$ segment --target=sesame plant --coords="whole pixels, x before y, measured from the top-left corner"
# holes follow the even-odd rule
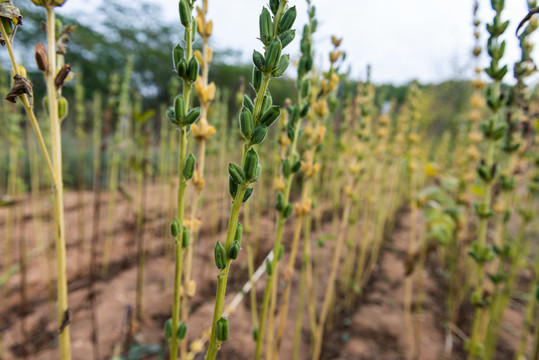
[[[175,260],[172,317],[165,323],[165,332],[170,348],[170,359],[175,360],[178,356],[179,341],[185,337],[187,329],[186,322],[180,322],[181,316],[181,295],[183,264],[184,253],[189,244],[189,231],[186,225],[184,217],[185,193],[188,181],[193,177],[195,168],[195,158],[193,154],[187,155],[188,128],[200,117],[201,111],[199,107],[191,108],[191,93],[193,85],[197,80],[199,73],[199,64],[197,59],[193,54],[193,44],[197,25],[192,16],[194,1],[186,0],[179,0],[179,12],[181,24],[184,28],[184,47],[179,44],[174,47],[172,54],[174,70],[182,82],[182,89],[180,94],[175,97],[174,106],[167,109],[167,117],[180,133],[179,145],[178,178],[179,183],[177,199],[177,214],[171,224],[171,234],[174,238],[174,248]]]
[[[523,127],[528,115],[526,109],[529,102],[524,80],[535,72],[535,66],[531,57],[533,46],[529,37],[538,27],[537,19],[532,19],[519,36],[519,40],[521,51],[521,57],[514,67],[514,76],[516,81],[507,109],[507,115],[505,119],[506,128],[501,149],[504,155],[505,165],[499,179],[499,185],[501,190],[500,201],[496,205],[502,216],[496,223],[493,250],[497,256],[493,262],[489,276],[494,288],[485,339],[485,358],[490,359],[494,356],[495,346],[502,320],[502,317],[510,299],[513,286],[522,261],[526,255],[526,250],[524,244],[524,237],[530,220],[529,213],[530,209],[529,198],[524,199],[521,213],[521,225],[515,237],[509,235],[509,222],[516,212],[517,188],[521,183],[517,170],[520,164],[526,161],[525,156],[528,149],[523,145],[527,131],[519,132],[519,128]],[[531,1],[527,3],[530,9],[536,8],[537,2]]]
[[[298,65],[298,73],[296,84],[298,95],[298,100],[296,104],[288,108],[289,116],[285,126],[286,135],[290,143],[287,158],[281,159],[281,173],[279,179],[274,182],[285,185],[278,190],[276,207],[277,211],[285,205],[283,190],[286,194],[287,187],[293,180],[294,174],[300,170],[305,170],[305,178],[301,187],[301,200],[294,205],[295,219],[296,223],[288,263],[285,270],[285,285],[280,306],[280,315],[273,349],[269,349],[272,358],[277,358],[282,340],[287,320],[293,274],[305,216],[311,211],[310,188],[310,179],[316,175],[315,165],[310,163],[309,155],[314,158],[312,151],[307,153],[303,167],[300,157],[298,160],[296,146],[298,142],[302,119],[307,115],[310,109],[311,87],[311,81],[308,76],[313,64],[312,35],[316,30],[317,24],[315,17],[315,7],[308,1],[308,12],[309,22],[304,26],[301,42],[301,55]],[[312,141],[311,149],[315,148],[322,142],[326,128],[322,126],[312,135]],[[276,292],[276,286],[271,289]],[[272,345],[268,343],[268,348]]]
[[[228,320],[222,316],[226,286],[229,271],[232,261],[237,258],[241,239],[241,226],[238,226],[238,218],[242,203],[248,200],[253,192],[253,188],[248,186],[259,179],[262,168],[255,146],[263,142],[270,126],[277,120],[281,111],[279,107],[272,104],[271,95],[268,91],[268,86],[271,79],[282,75],[289,65],[289,55],[282,54],[282,50],[295,38],[295,31],[291,29],[295,20],[296,14],[295,8],[289,8],[286,0],[271,0],[269,9],[264,7],[259,18],[260,32],[260,40],[264,45],[265,49],[263,54],[255,50],[253,54],[253,73],[252,86],[256,93],[254,101],[245,93],[243,100],[243,105],[239,117],[241,134],[245,140],[243,150],[241,165],[230,163],[229,168],[229,190],[233,200],[228,226],[226,239],[224,246],[218,241],[215,246],[214,251],[215,263],[219,270],[216,298],[210,340],[206,358],[212,360],[216,358],[220,343],[228,339]],[[270,277],[273,272],[272,261],[268,261],[266,270]],[[274,257],[278,252],[280,244],[274,245]],[[258,345],[255,357],[260,358],[261,349]],[[285,216],[281,221],[284,225]]]
[[[36,44],[36,61],[39,69],[43,72],[46,81],[47,93],[45,103],[50,123],[52,154],[51,158],[45,144],[34,111],[34,106],[31,100],[33,93],[31,82],[26,78],[26,70],[17,63],[13,48],[13,36],[22,19],[20,12],[11,2],[3,3],[0,30],[4,44],[8,51],[12,67],[13,79],[12,87],[7,96],[8,101],[14,102],[18,99],[23,105],[37,137],[41,152],[45,158],[52,184],[54,197],[54,215],[56,227],[57,294],[58,329],[60,356],[62,360],[71,359],[69,327],[70,317],[67,299],[66,254],[63,194],[61,139],[61,122],[67,115],[67,100],[61,96],[61,89],[69,74],[70,70],[69,64],[64,64],[64,57],[66,50],[64,41],[68,31],[61,28],[57,29],[54,8],[62,5],[66,0],[32,0],[35,5],[42,7],[46,10],[46,18],[47,48],[41,43]]]
[[[485,314],[487,313],[488,301],[485,297],[484,289],[485,283],[485,264],[492,260],[494,255],[487,245],[487,238],[488,220],[493,214],[491,206],[493,185],[498,173],[498,166],[495,155],[496,145],[504,135],[506,128],[501,119],[503,114],[504,100],[501,91],[501,83],[508,70],[506,65],[501,66],[500,62],[505,52],[505,42],[499,39],[506,29],[509,23],[508,21],[503,22],[501,17],[505,4],[505,0],[492,0],[491,4],[496,13],[492,23],[487,25],[490,36],[488,43],[488,52],[491,58],[490,66],[485,70],[487,74],[493,81],[488,87],[486,92],[487,104],[491,111],[489,118],[481,123],[480,127],[486,144],[486,150],[477,169],[478,176],[483,183],[483,195],[481,201],[474,205],[476,213],[480,220],[477,240],[473,242],[469,253],[476,262],[475,271],[476,275],[475,286],[472,296],[472,302],[475,307],[474,319],[469,342],[467,348],[470,360],[484,357]]]
[[[216,88],[214,83],[209,81],[209,68],[213,51],[209,44],[209,39],[212,33],[213,25],[212,21],[206,19],[208,8],[208,0],[203,0],[202,8],[197,7],[197,12],[196,21],[197,25],[196,29],[202,39],[202,52],[195,50],[194,55],[200,65],[201,73],[198,77],[194,87],[197,96],[200,102],[200,119],[198,124],[191,124],[191,130],[193,135],[199,146],[198,161],[198,165],[194,173],[192,183],[194,187],[195,193],[188,227],[190,235],[191,246],[188,247],[185,267],[184,286],[186,293],[182,305],[183,320],[187,323],[189,312],[188,307],[189,299],[195,295],[196,283],[191,279],[191,275],[193,260],[193,254],[196,244],[198,231],[200,227],[200,222],[197,218],[197,212],[198,206],[202,199],[201,197],[205,182],[204,175],[206,152],[206,142],[216,131],[215,127],[209,124],[208,119],[208,113],[210,105],[214,100]],[[181,343],[181,357],[184,358],[187,350],[187,338],[184,338]]]

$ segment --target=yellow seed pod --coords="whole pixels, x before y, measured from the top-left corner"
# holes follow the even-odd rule
[[[315,143],[319,144],[322,142],[326,132],[326,127],[323,125],[322,125],[318,127],[317,130],[315,141]]]
[[[190,345],[190,349],[192,352],[199,353],[204,350],[204,343],[200,340],[195,340],[197,341],[193,341]]]
[[[193,184],[198,191],[202,191],[205,185],[205,181],[204,180],[201,176],[199,170],[195,170],[194,175],[192,179]]]
[[[425,166],[425,174],[429,177],[433,177],[437,175],[438,173],[438,168],[436,164],[432,163],[427,163]]]
[[[212,35],[213,27],[213,21],[211,20],[206,24],[205,29],[205,33],[206,37],[210,37]]]
[[[475,89],[480,90],[484,88],[486,84],[479,78],[477,78],[473,80],[472,85],[473,85]]]
[[[470,120],[474,123],[476,123],[480,121],[482,117],[480,111],[476,109],[475,109],[470,112]]]
[[[194,220],[191,218],[189,218],[184,220],[184,226],[190,230],[192,232],[196,232],[199,230],[201,223],[201,221],[200,220],[195,218]]]
[[[211,63],[213,54],[213,49],[210,47],[208,47],[207,50],[206,59],[208,63]]]
[[[205,37],[205,28],[204,15],[199,11],[196,17],[197,29],[197,31],[201,37]]]
[[[274,180],[273,185],[275,190],[278,191],[284,191],[286,186],[284,180],[280,177],[275,177]]]
[[[199,50],[195,50],[193,54],[197,60],[201,68],[205,67],[204,66],[204,63],[202,54]],[[197,81],[198,83],[198,80]]]
[[[481,108],[485,106],[485,101],[484,97],[478,94],[473,94],[470,100],[471,105],[475,108]]]
[[[309,137],[313,134],[314,130],[312,126],[309,123],[304,129],[304,134],[308,137]]]
[[[481,132],[477,131],[473,131],[469,133],[468,137],[470,141],[471,142],[475,144],[480,143],[483,137]]]
[[[310,198],[305,198],[301,205],[302,210],[304,215],[310,213],[312,207],[312,203]]]
[[[336,87],[338,84],[340,80],[339,76],[335,73],[333,73],[331,78],[330,81],[330,91],[333,91]]]
[[[192,297],[195,295],[196,291],[196,282],[193,280],[191,280],[188,282],[186,295],[191,298]]]
[[[481,158],[481,153],[478,151],[476,146],[470,146],[466,152],[467,153],[469,158],[474,161],[479,160],[480,156]]]
[[[329,56],[331,63],[333,63],[337,62],[342,53],[341,51],[332,51],[334,52],[330,52]]]
[[[281,146],[285,147],[289,145],[290,144],[290,140],[286,135],[282,134],[281,134],[279,138],[279,142]]]
[[[294,205],[294,213],[295,217],[299,217],[303,215],[302,210],[302,206],[301,208],[300,204],[296,203]]]
[[[200,75],[199,75],[195,84],[194,83],[195,92],[197,96],[204,105],[207,101],[205,101],[204,96],[205,96],[204,89],[201,79]]]
[[[343,39],[341,38],[337,38],[337,37],[333,35],[332,37],[331,35],[331,39],[332,43],[333,44],[335,48],[339,47]]]
[[[327,106],[327,102],[324,100],[320,100],[319,102],[315,103],[313,107],[316,114],[320,117],[325,117],[328,111]]]
[[[211,82],[206,89],[206,96],[208,100],[208,102],[212,102],[213,101],[215,97],[216,87],[214,82]]]

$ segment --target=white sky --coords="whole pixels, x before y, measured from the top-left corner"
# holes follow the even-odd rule
[[[472,12],[473,0],[312,0],[316,7],[319,26],[315,39],[316,60],[325,62],[330,46],[330,35],[344,36],[342,47],[347,53],[347,62],[355,78],[363,78],[366,64],[372,64],[374,81],[378,83],[385,82],[402,83],[415,79],[424,82],[436,82],[451,78],[471,77],[472,70],[471,50],[473,46]],[[211,44],[217,49],[233,48],[242,51],[242,60],[249,61],[254,48],[261,49],[261,43],[256,39],[258,35],[258,16],[263,5],[267,4],[269,0],[209,0],[209,18],[214,21],[214,33]],[[504,63],[513,64],[519,57],[518,40],[514,34],[517,24],[527,13],[527,0],[507,0],[503,18],[512,21],[506,33],[507,47]],[[489,0],[480,0],[480,12],[482,35],[481,41],[485,45],[487,38],[485,23],[491,21],[493,14]],[[164,8],[164,19],[179,22],[178,0],[153,0]],[[290,0],[290,5],[297,5],[298,15],[295,26],[298,30],[297,39],[306,20],[306,0]],[[88,5],[75,0],[69,0],[60,11],[71,13]],[[298,40],[287,48],[293,58],[298,58]],[[483,55],[483,66],[487,65],[488,59]],[[533,37],[535,42],[539,42],[539,34]],[[535,51],[536,58],[539,53]]]

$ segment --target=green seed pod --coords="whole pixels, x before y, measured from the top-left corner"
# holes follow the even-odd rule
[[[269,108],[272,104],[272,97],[270,93],[268,92],[264,95],[261,108],[261,114],[262,114],[269,109]]]
[[[241,245],[243,231],[243,227],[241,223],[238,222],[236,228],[235,234],[234,237],[234,241],[236,241]]]
[[[244,107],[240,113],[240,130],[242,134],[242,135],[246,140],[250,140],[253,134],[254,128],[254,121],[252,113],[247,107]]]
[[[188,180],[192,178],[193,176],[196,165],[196,161],[195,156],[191,153],[187,158],[184,165],[183,170],[183,174],[184,178]]]
[[[280,22],[279,25],[279,32],[281,33],[290,29],[293,25],[296,19],[297,13],[296,7],[294,6],[293,6],[286,11],[282,17]]]
[[[281,41],[282,47],[283,49],[293,41],[296,33],[295,30],[287,30],[279,35],[279,40]]]
[[[293,106],[292,106],[287,109],[290,115],[290,119],[288,123],[293,124],[295,125],[300,118],[300,114],[299,105],[297,104]]]
[[[179,125],[179,122],[176,120],[174,108],[173,107],[169,107],[166,112],[166,114],[168,118],[171,122],[172,123],[176,125]]]
[[[235,198],[237,192],[238,186],[232,178],[233,177],[229,176],[229,192],[232,198]]]
[[[291,215],[293,211],[293,207],[292,204],[288,204],[284,209],[283,211],[283,215],[285,219],[289,218]]]
[[[253,86],[254,90],[258,92],[259,89],[262,81],[262,72],[260,72],[255,66],[253,69]]]
[[[266,259],[266,272],[268,276],[271,276],[273,272],[272,262],[268,259]]]
[[[220,341],[225,341],[228,339],[229,331],[229,327],[228,320],[225,318],[221,317],[217,322],[216,326],[217,332],[216,330],[217,339]]]
[[[183,57],[177,65],[176,70],[176,71],[179,77],[182,78],[186,78],[187,76],[187,71],[188,67],[187,60],[184,58]]]
[[[196,82],[199,71],[199,66],[198,61],[194,55],[189,61],[187,72],[187,78],[192,82]]]
[[[303,106],[300,112],[300,117],[302,118],[306,116],[307,116],[309,109],[309,105],[307,102],[307,104]]]
[[[310,92],[310,82],[307,78],[307,80],[304,80],[301,85],[301,94],[303,98],[307,98]]]
[[[253,330],[253,338],[256,343],[258,336],[258,329],[256,326]]]
[[[259,158],[257,153],[254,149],[250,149],[246,154],[245,159],[243,170],[244,170],[245,176],[246,179],[251,180],[256,176],[257,167],[259,162]]]
[[[258,144],[262,143],[265,139],[267,135],[268,131],[268,127],[263,124],[259,124],[254,131],[251,141],[252,144]]]
[[[226,265],[226,252],[224,247],[223,247],[219,241],[217,241],[215,246],[214,249],[214,257],[215,263],[218,269],[222,270],[225,269]]]
[[[264,7],[261,14],[259,19],[260,35],[260,40],[265,44],[263,45],[267,45],[273,37],[273,25],[270,13],[266,7]]]
[[[69,106],[66,98],[62,96],[61,95],[59,99],[58,97],[58,116],[60,121],[61,121],[67,117],[68,111]]]
[[[243,169],[238,165],[234,163],[229,163],[228,171],[230,176],[237,185],[241,184],[245,182],[246,176],[246,175]]]
[[[285,177],[288,177],[291,173],[291,168],[290,163],[288,159],[283,159],[282,162],[282,172]]]
[[[293,140],[295,136],[295,133],[296,129],[292,122],[291,122],[287,124],[286,129],[287,135],[290,140]]]
[[[270,8],[273,14],[275,15],[277,12],[280,4],[280,0],[270,0]]]
[[[265,60],[263,55],[259,52],[255,50],[254,49],[253,56],[253,62],[257,69],[264,73],[265,70]]]
[[[243,107],[247,108],[251,113],[251,115],[254,111],[254,105],[252,101],[249,96],[245,94],[243,98],[243,99],[242,103]]]
[[[168,319],[165,323],[165,335],[166,339],[170,339],[172,336],[172,319]]]
[[[291,169],[293,173],[294,172],[295,173],[300,170],[301,166],[301,162],[300,161],[296,161],[293,165]]]
[[[184,339],[187,331],[187,324],[186,326],[185,322],[181,322],[179,325],[177,332],[177,336],[179,340]]]
[[[180,0],[179,5],[179,9],[180,19],[183,26],[186,27],[190,26],[191,17],[191,13],[187,0]]]
[[[183,122],[186,116],[186,112],[185,101],[182,95],[177,95],[174,101],[174,112],[176,119],[177,122]]]
[[[251,197],[254,191],[254,189],[252,188],[247,188],[242,201],[244,203]]]
[[[184,249],[188,247],[190,240],[189,231],[187,227],[183,226],[182,241],[182,248],[184,248]]]
[[[281,242],[279,249],[277,257],[277,259],[279,262],[282,258],[284,253],[284,246]]]
[[[260,122],[268,127],[269,127],[275,122],[280,115],[281,109],[277,106],[272,106],[267,110],[265,111],[261,117]]]
[[[262,172],[262,165],[259,163],[257,166],[257,168],[255,176],[253,180],[251,181],[254,182],[258,181]]]
[[[284,54],[286,55],[282,55],[279,61],[277,66],[273,72],[272,74],[274,77],[278,77],[282,76],[288,67],[290,62],[290,58],[288,54]]]
[[[313,58],[310,56],[306,58],[305,65],[305,69],[307,72],[312,70],[313,62]]]
[[[190,110],[185,118],[185,125],[189,125],[192,124],[198,120],[200,116],[201,112],[201,111],[200,107],[197,107]]]
[[[228,258],[233,260],[237,259],[240,250],[240,246],[239,242],[235,241],[234,240],[231,246],[228,251]]]
[[[5,17],[2,17],[0,18],[4,27],[6,31],[7,35],[12,35],[13,33],[13,26],[11,20]]]
[[[282,45],[281,41],[277,38],[276,38],[271,41],[271,42],[268,47],[266,52],[265,67],[266,71],[271,72],[278,64],[281,54],[282,49]]]
[[[174,218],[170,225],[171,234],[173,237],[177,237],[180,233],[180,230],[182,226],[179,220],[180,219]]]
[[[184,57],[184,51],[182,47],[178,44],[173,48],[172,57],[173,55],[173,66],[176,71],[177,68],[179,63]]]
[[[300,50],[302,54],[306,55],[310,55],[312,50],[312,42],[310,38],[307,38],[303,37],[300,43]],[[303,31],[305,35],[309,30],[308,25],[305,25]]]
[[[278,191],[276,197],[276,210],[280,212],[281,211],[283,210],[284,206],[284,196],[282,192],[280,191]]]

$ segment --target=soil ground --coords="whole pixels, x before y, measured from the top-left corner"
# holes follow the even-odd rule
[[[409,352],[403,318],[404,267],[408,236],[409,214],[401,210],[394,228],[388,232],[379,262],[362,294],[350,309],[336,308],[325,336],[322,354],[322,359],[395,360],[408,359]],[[0,331],[6,360],[17,359],[49,360],[58,358],[56,346],[56,310],[48,299],[46,282],[50,257],[43,251],[28,261],[24,295],[21,286],[21,273],[14,274],[4,287],[0,299]],[[107,275],[99,275],[95,284],[97,335],[99,346],[99,359],[109,359],[116,345],[124,343],[126,322],[135,302],[137,262],[133,205],[125,198],[119,197],[116,205],[110,269]],[[163,324],[170,317],[172,280],[172,266],[165,255],[170,239],[166,234],[169,221],[161,205],[168,202],[160,185],[151,185],[148,189],[145,235],[146,251],[145,283],[143,303],[144,315],[142,322],[134,325],[132,343],[157,345],[145,348],[151,353],[143,359],[158,359],[156,354],[165,342]],[[71,315],[71,335],[73,360],[92,359],[91,323],[88,292],[88,267],[92,220],[93,194],[68,192],[66,196],[66,216],[68,247],[69,300]],[[214,223],[203,221],[193,269],[198,291],[191,300],[191,313],[188,332],[192,339],[210,326],[217,273],[213,261],[213,247],[217,239],[224,240],[226,219],[218,218]],[[436,269],[436,254],[427,260],[427,266],[423,274],[425,290],[424,311],[420,314],[421,332],[421,360],[440,360],[445,340],[443,323],[444,303],[444,280]],[[247,296],[230,319],[231,337],[222,347],[219,359],[250,359],[254,351],[249,303]],[[50,224],[38,230],[32,218],[32,207],[29,199],[24,199],[20,204],[22,222],[14,230],[16,256],[21,238],[30,250],[40,246],[40,242],[51,237]],[[510,359],[522,326],[523,303],[513,302],[505,317],[497,360]],[[257,225],[260,238],[256,264],[261,263],[271,246],[275,216],[270,210]],[[227,290],[227,302],[233,297],[248,279],[244,250],[233,267]],[[289,321],[279,356],[284,360],[291,358],[297,300],[292,296]],[[96,258],[101,262],[107,217],[106,204],[107,193],[101,199],[101,222]],[[223,214],[229,199],[206,199],[202,214]],[[308,358],[308,323],[304,315],[305,322],[300,354]],[[453,359],[465,359],[461,339],[455,335]],[[332,232],[331,216],[325,216],[322,228],[313,238]],[[293,221],[289,221],[285,230],[285,246],[289,246],[293,231]],[[0,209],[0,234],[4,234],[8,209]],[[262,298],[265,276],[256,285],[258,299]],[[466,318],[456,326],[467,334]],[[297,294],[299,275],[296,271],[293,292]],[[1,241],[0,254],[6,254],[6,241]],[[322,256],[328,256],[332,246],[322,248]],[[322,275],[318,280],[322,289],[327,279]],[[0,276],[9,268],[4,265],[0,270]],[[43,223],[50,223],[51,219],[44,215]],[[79,203],[82,194],[82,222]],[[21,295],[27,299],[21,307]],[[48,208],[43,208],[43,214],[49,214]]]

